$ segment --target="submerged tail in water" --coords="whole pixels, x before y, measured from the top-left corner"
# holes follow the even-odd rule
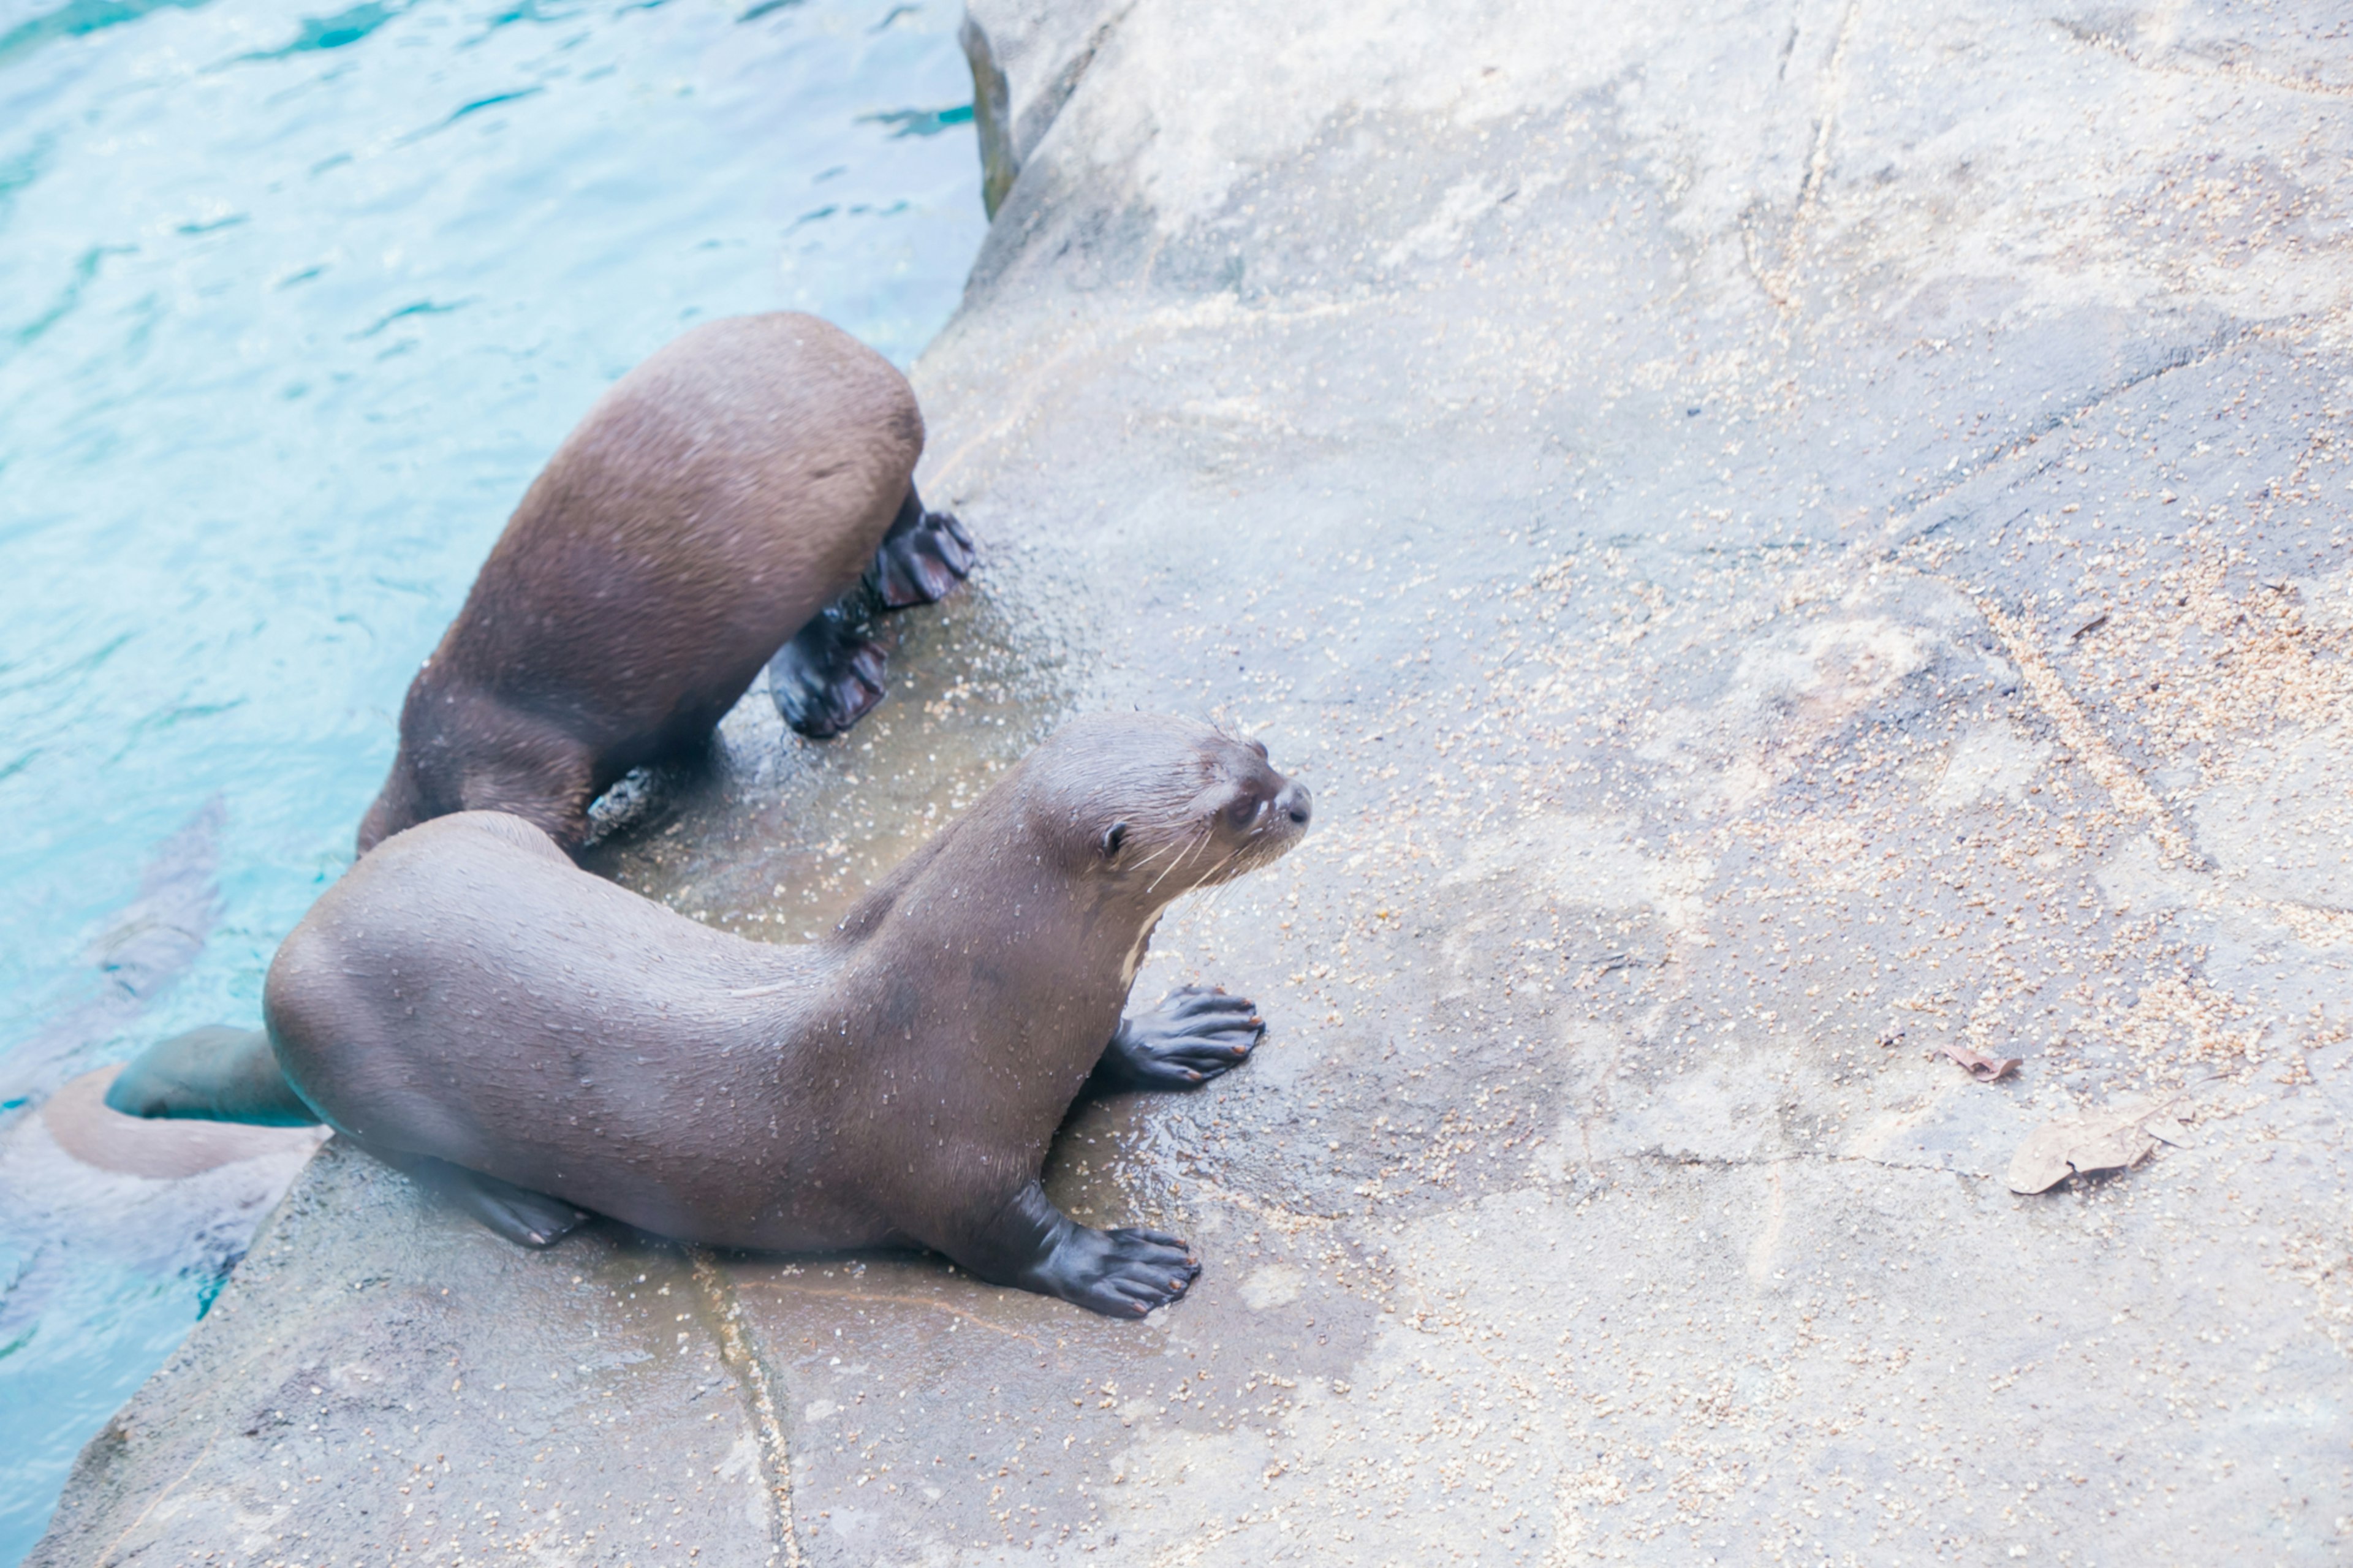
[[[152,1120],[186,1119],[269,1127],[318,1127],[322,1120],[296,1094],[280,1069],[266,1032],[216,1026],[199,1028],[156,1044],[124,1065],[104,1094],[104,1107],[125,1116]],[[354,1146],[381,1159],[425,1187],[445,1196],[510,1240],[535,1247],[550,1246],[590,1216],[565,1202],[431,1158],[355,1142]],[[134,1143],[111,1162],[84,1155],[91,1163],[142,1174],[156,1173],[121,1163],[127,1158],[154,1164],[161,1156]]]
[[[150,1119],[190,1119],[281,1127],[317,1125],[321,1120],[287,1082],[265,1032],[216,1026],[199,1028],[160,1042],[127,1063],[105,1093],[105,1105],[121,1114]]]

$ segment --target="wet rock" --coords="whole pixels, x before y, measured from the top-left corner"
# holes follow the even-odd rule
[[[1087,1560],[1644,1562],[2342,1555],[2353,1267],[2344,1229],[2348,803],[2353,638],[2342,97],[2330,38],[2269,12],[1800,5],[1794,11],[1139,2],[1117,10],[975,6],[1018,127],[1064,66],[1015,67],[1023,17],[1095,41],[1006,193],[963,310],[916,371],[933,435],[923,485],[983,542],[968,594],[906,621],[891,699],[849,742],[810,748],[740,708],[707,773],[597,851],[602,869],[700,918],[788,940],[817,927],[1064,712],[1121,702],[1203,714],[1254,735],[1317,789],[1318,832],[1281,867],[1166,920],[1139,989],[1217,982],[1259,1001],[1271,1028],[1250,1065],[1186,1097],[1124,1097],[1074,1114],[1048,1179],[1076,1213],[1189,1236],[1206,1271],[1183,1305],[1116,1325],[908,1257],[677,1263],[713,1327],[670,1352],[626,1292],[648,1264],[609,1237],[524,1259],[418,1212],[390,1178],[325,1163],[189,1349],[207,1405],[176,1369],[138,1397],[68,1499],[45,1562],[90,1562],[133,1521],[159,1548],[219,1541],[164,1507],[217,1412],[273,1408],[274,1335],[383,1350],[421,1411],[436,1355],[559,1364],[595,1330],[644,1355],[643,1421],[573,1425],[576,1468],[688,1441],[656,1394],[757,1364],[770,1391],[717,1421],[790,1502],[790,1542],[714,1524],[699,1562]],[[2125,1175],[2014,1197],[2002,1176],[2033,1128],[2095,1106],[2161,1098],[2199,1129]],[[322,1317],[334,1268],[296,1275],[311,1247],[368,1250],[423,1308],[454,1273],[481,1307],[413,1359],[386,1331]],[[273,1500],[289,1468],[266,1449],[215,1471],[207,1504],[325,1542],[421,1542]],[[432,1428],[471,1457],[485,1508],[547,1474],[470,1405]],[[1945,1043],[2024,1064],[1992,1091],[1937,1054]],[[364,1453],[370,1415],[326,1406],[319,1440]],[[391,1484],[338,1458],[354,1504]]]
[[[967,7],[960,36],[975,79],[975,113],[984,172],[984,202],[993,218],[1024,164],[1031,157],[1124,11],[1117,0],[1008,0]]]
[[[262,1230],[203,1325],[82,1454],[47,1536],[27,1562],[40,1565],[211,1553],[239,1562],[379,1558],[402,1551],[484,1554],[527,1549],[588,1564],[684,1558],[700,1547],[703,1561],[765,1563],[782,1548],[785,1521],[737,1331],[676,1247],[596,1232],[547,1254],[525,1253],[427,1204],[402,1176],[331,1142]]]

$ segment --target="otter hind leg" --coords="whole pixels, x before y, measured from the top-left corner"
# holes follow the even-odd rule
[[[898,609],[938,601],[953,592],[968,574],[976,558],[976,547],[969,533],[953,514],[927,510],[911,484],[905,501],[883,539],[866,578],[886,609]]]
[[[1187,1089],[1241,1065],[1266,1028],[1253,1003],[1217,988],[1187,985],[1172,992],[1154,1007],[1124,1017],[1094,1069],[1088,1087],[1094,1092]]]
[[[121,1114],[148,1119],[198,1119],[250,1125],[291,1127],[318,1125],[320,1119],[285,1080],[265,1031],[205,1026],[159,1042],[128,1062],[103,1096],[108,1107]]]
[[[1134,1318],[1180,1299],[1201,1272],[1186,1242],[1161,1232],[1134,1228],[1098,1230],[1074,1223],[1052,1205],[1038,1182],[1032,1181],[1009,1203],[966,1235],[941,1247],[951,1258],[984,1279],[1053,1296],[1104,1315]]]
[[[838,605],[822,611],[780,648],[768,664],[769,690],[781,716],[794,731],[811,739],[830,739],[846,731],[881,700],[888,657],[879,643],[866,636],[848,606]]]
[[[550,1247],[586,1221],[590,1215],[568,1203],[433,1157],[385,1151],[362,1142],[361,1148],[463,1211],[508,1241],[537,1249]]]

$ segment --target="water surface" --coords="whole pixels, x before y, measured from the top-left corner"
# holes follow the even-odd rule
[[[640,0],[635,4],[231,0],[0,0],[0,1140],[66,1077],[198,1022],[252,1020],[273,944],[347,860],[351,833],[390,760],[399,697],[532,474],[603,386],[689,323],[720,314],[790,306],[825,313],[904,364],[946,319],[984,227],[954,0]],[[16,1562],[37,1537],[75,1451],[185,1332],[217,1284],[220,1258],[200,1248],[166,1259],[22,1215],[0,1216],[0,1564]]]

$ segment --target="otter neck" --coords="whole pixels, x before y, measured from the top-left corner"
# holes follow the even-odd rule
[[[1002,816],[992,823],[965,818],[934,841],[844,923],[843,961],[881,976],[917,972],[952,980],[948,993],[994,998],[965,1022],[970,1047],[1003,1071],[1060,1088],[1056,1119],[1109,1040],[1164,902],[1141,900],[1119,879],[1090,868],[1074,871],[1006,829]]]

